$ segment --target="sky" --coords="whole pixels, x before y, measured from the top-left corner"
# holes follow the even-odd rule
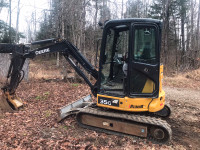
[[[51,0],[20,0],[20,13],[19,22],[18,27],[19,25],[19,31],[25,34],[26,35],[28,27],[28,23],[27,22],[31,20],[32,12],[33,14],[36,10],[37,29],[39,29],[39,25],[42,20],[44,9],[49,9],[49,1]],[[12,4],[12,22],[11,26],[14,28],[16,28],[17,12],[17,8],[18,0],[11,0]],[[7,8],[3,8],[0,14],[0,19],[8,23],[9,25],[9,9]],[[118,5],[121,5],[122,0],[110,0],[111,2],[114,1],[118,3]],[[121,14],[121,10],[117,10],[118,13],[119,11],[119,15]],[[127,0],[123,0],[124,2],[125,4]]]
[[[31,17],[32,13],[36,11],[37,25],[39,25],[39,20],[41,20],[42,14],[44,9],[49,9],[49,6],[48,1],[50,0],[20,0],[20,13],[19,22],[18,27],[19,25],[19,31],[21,32],[25,32],[27,29],[27,21],[31,19]],[[12,27],[16,28],[17,12],[17,8],[18,0],[11,0],[12,4],[11,3],[12,11]],[[2,20],[8,23],[9,25],[9,9],[7,8],[3,8],[0,14],[1,21]]]

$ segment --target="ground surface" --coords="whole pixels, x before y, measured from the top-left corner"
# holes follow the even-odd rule
[[[28,82],[21,83],[17,91],[18,95],[26,102],[25,107],[19,111],[12,113],[0,113],[0,148],[3,149],[79,149],[157,149],[199,149],[200,145],[199,141],[200,137],[200,81],[197,73],[197,78],[192,76],[188,76],[188,73],[183,75],[177,75],[173,77],[167,77],[164,81],[164,88],[166,92],[166,99],[171,105],[173,111],[171,117],[166,121],[171,125],[173,133],[172,141],[167,145],[163,145],[153,144],[152,142],[134,137],[120,137],[113,135],[109,135],[81,128],[77,124],[73,116],[60,123],[57,122],[57,109],[90,93],[89,89],[86,85],[75,83],[69,83],[57,80],[56,81],[42,80],[34,79]]]

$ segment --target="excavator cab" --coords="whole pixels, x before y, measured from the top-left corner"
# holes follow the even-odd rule
[[[160,65],[160,54],[161,32],[161,22],[157,20],[147,19],[128,19],[120,22],[115,20],[107,23],[104,28],[103,39],[102,44],[99,75],[100,77],[98,84],[98,92],[97,105],[99,106],[128,111],[146,111],[155,112],[161,110],[164,106],[165,101],[164,98],[164,92],[161,85],[162,71],[162,65]],[[154,99],[154,103],[155,104],[151,105],[152,99]]]

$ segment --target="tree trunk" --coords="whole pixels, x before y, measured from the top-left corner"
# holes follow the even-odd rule
[[[11,11],[11,0],[9,2],[9,11],[10,15],[9,28],[9,43],[11,43],[11,16],[12,12]]]
[[[18,0],[17,14],[16,28],[16,32],[15,41],[17,44],[19,40],[18,38],[18,34],[19,20],[20,8],[19,9],[20,0]]]
[[[169,8],[171,1],[172,0],[167,0],[166,3],[162,4],[164,5],[164,17],[163,21],[164,19],[163,23],[164,25],[163,38],[163,42],[164,40],[163,45],[164,51],[163,51],[164,53],[164,57],[163,55],[164,59],[164,63],[167,64],[168,62],[168,52],[169,48],[168,50],[169,44],[168,46],[169,31]]]
[[[124,3],[123,0],[122,1],[122,7],[121,16],[121,20],[123,18],[123,14],[124,6],[123,7]]]
[[[181,57],[181,61],[182,65],[185,65],[185,36],[184,27],[185,21],[184,23],[185,18],[184,14],[181,14],[181,46],[182,50]]]
[[[193,66],[196,68],[198,68],[200,64],[199,60],[198,59],[200,58],[200,54],[199,50],[200,52],[199,47],[200,47],[199,44],[199,29],[200,15],[200,0],[199,1],[199,6],[198,11],[197,24],[196,39],[195,57],[194,59],[195,59]]]

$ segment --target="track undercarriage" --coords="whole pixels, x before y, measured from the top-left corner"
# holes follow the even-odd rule
[[[89,97],[85,97],[86,102],[85,100],[84,102],[84,98],[69,105],[60,109],[60,120],[71,114],[76,114],[76,118],[79,125],[82,127],[110,134],[114,134],[123,136],[126,135],[133,136],[137,136],[142,138],[146,138],[152,141],[160,143],[165,143],[169,141],[170,141],[172,134],[171,128],[170,126],[166,121],[156,117],[160,114],[142,113],[134,113],[118,111],[105,108],[98,107],[95,103],[89,102],[90,101]]]

